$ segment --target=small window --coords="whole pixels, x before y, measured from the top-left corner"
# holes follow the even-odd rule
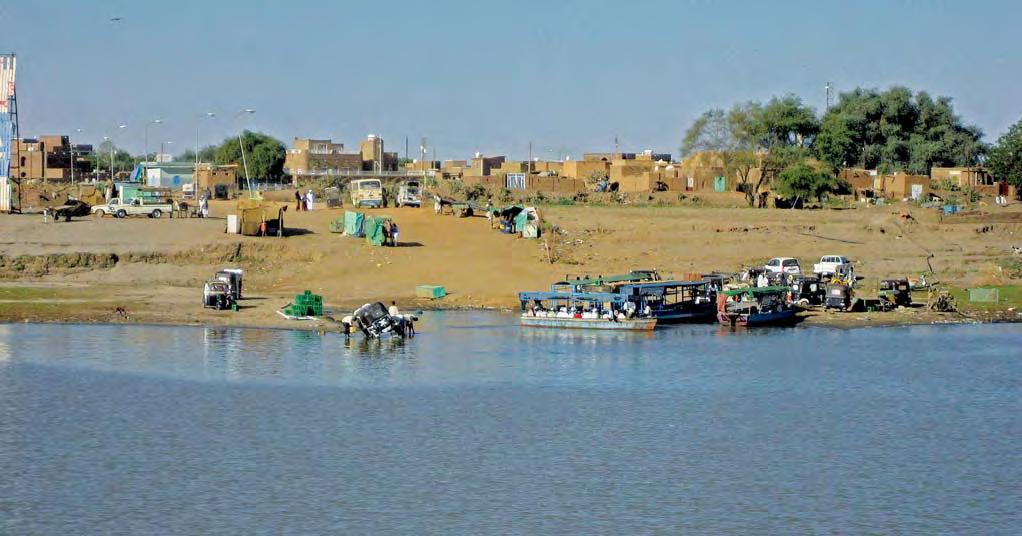
[[[789,259],[784,261],[783,261],[782,265],[786,267],[792,266],[796,266],[798,265],[798,261],[794,259]]]

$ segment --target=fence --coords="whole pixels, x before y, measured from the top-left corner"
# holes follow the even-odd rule
[[[969,290],[969,302],[996,303],[999,301],[999,289],[995,288],[973,288]]]

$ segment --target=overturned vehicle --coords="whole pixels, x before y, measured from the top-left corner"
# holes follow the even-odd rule
[[[44,210],[44,217],[51,218],[55,221],[62,219],[66,222],[70,222],[72,217],[81,217],[88,216],[91,212],[91,207],[88,203],[75,199],[69,199],[64,205],[56,207],[51,207]]]
[[[411,315],[400,315],[394,316],[390,315],[386,307],[379,302],[364,305],[355,310],[352,316],[352,321],[362,332],[367,339],[377,339],[387,336],[409,337],[414,335],[414,321],[418,319]]]

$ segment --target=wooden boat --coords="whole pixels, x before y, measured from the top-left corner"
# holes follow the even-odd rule
[[[537,316],[522,314],[520,322],[522,326],[568,329],[586,329],[609,330],[638,331],[650,331],[656,328],[657,318],[638,318],[617,320],[580,318],[565,318]]]
[[[716,318],[716,306],[714,302],[716,291],[711,281],[661,281],[625,284],[618,287],[616,292],[626,295],[635,302],[638,310],[643,311],[648,305],[652,314],[661,323],[710,322]]]
[[[520,320],[521,326],[566,329],[583,329],[645,331],[654,330],[658,320],[654,317],[636,317],[626,318],[625,311],[630,308],[625,305],[631,303],[625,295],[614,293],[602,293],[552,291],[548,292],[523,292],[518,294],[523,312]]]
[[[793,324],[797,319],[796,311],[792,306],[788,298],[791,288],[778,286],[766,287],[733,289],[722,291],[718,294],[717,305],[717,317],[719,322],[724,325],[749,327]]]

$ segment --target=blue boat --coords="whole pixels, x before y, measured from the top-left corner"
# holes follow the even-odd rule
[[[656,317],[628,316],[625,311],[629,301],[625,295],[613,293],[594,293],[551,291],[549,292],[523,292],[519,294],[522,311],[520,322],[522,326],[568,329],[584,329],[642,331],[649,331],[655,328],[657,321]]]

